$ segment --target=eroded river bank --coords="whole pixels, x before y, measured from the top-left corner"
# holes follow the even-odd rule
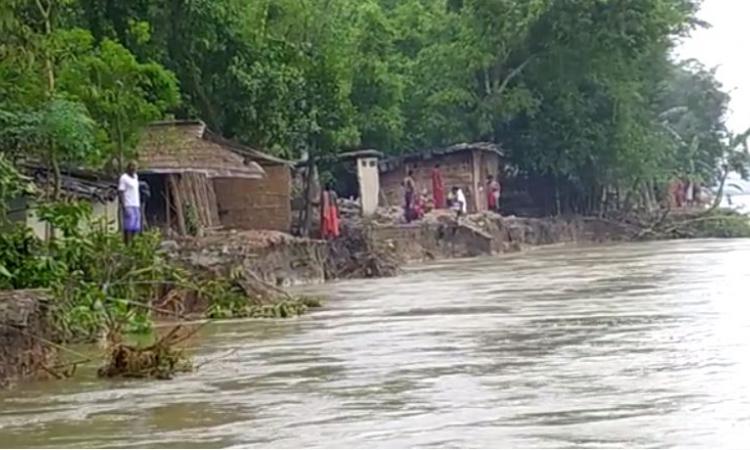
[[[742,446],[750,419],[750,311],[747,301],[750,240],[695,240],[594,246],[548,247],[502,257],[447,261],[415,267],[397,278],[347,281],[319,287],[330,297],[325,309],[293,320],[260,322],[234,321],[212,325],[204,334],[197,349],[198,360],[215,360],[197,371],[167,382],[98,380],[92,371],[68,380],[26,384],[0,394],[0,442],[3,447],[157,446],[371,447],[458,446],[562,447],[577,446]]]

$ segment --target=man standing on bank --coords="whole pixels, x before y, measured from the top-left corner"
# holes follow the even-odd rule
[[[126,172],[122,174],[119,180],[118,189],[120,203],[122,215],[122,229],[125,242],[129,244],[135,235],[141,232],[142,226],[141,210],[140,191],[140,186],[136,169],[135,163],[130,162],[126,168]]]

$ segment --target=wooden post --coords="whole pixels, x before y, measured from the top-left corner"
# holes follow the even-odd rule
[[[166,206],[166,224],[167,230],[165,232],[170,233],[172,228],[171,219],[171,207],[172,209],[171,201],[171,197],[170,188],[168,182],[169,175],[167,175],[165,181],[168,181],[164,185],[164,189],[163,193],[165,198]]]
[[[471,154],[472,172],[472,178],[473,184],[472,188],[473,192],[473,204],[474,212],[478,212],[483,210],[484,201],[483,188],[484,184],[481,178],[481,152],[478,150],[472,150]],[[472,212],[470,207],[468,212]]]
[[[177,175],[170,174],[168,177],[170,189],[172,193],[175,207],[176,218],[177,220],[178,230],[181,236],[187,235],[187,232],[185,220],[183,207],[181,194],[179,186],[175,178]]]

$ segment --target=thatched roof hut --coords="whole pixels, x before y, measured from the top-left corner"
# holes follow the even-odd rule
[[[181,235],[199,233],[203,230],[222,226],[219,210],[220,194],[214,188],[216,180],[250,180],[264,183],[266,172],[259,164],[240,155],[233,151],[234,144],[229,141],[219,141],[208,131],[205,123],[199,120],[178,120],[152,123],[145,131],[138,148],[139,174],[150,186],[153,195],[146,204],[145,217],[150,225],[160,227],[169,233],[174,232]]]
[[[264,170],[259,164],[247,160],[233,151],[228,144],[209,138],[206,124],[199,120],[183,120],[158,122],[151,124],[146,130],[138,148],[139,172],[157,174],[172,174],[193,173],[202,174],[209,178],[225,177],[255,179],[263,178]]]

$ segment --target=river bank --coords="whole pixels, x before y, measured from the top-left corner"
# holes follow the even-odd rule
[[[270,289],[281,289],[292,286],[321,284],[331,280],[351,278],[371,278],[396,275],[405,264],[493,255],[522,251],[526,248],[565,243],[597,243],[671,237],[654,231],[675,228],[673,221],[651,224],[650,228],[628,222],[586,217],[523,218],[502,216],[487,212],[468,216],[457,221],[449,211],[437,211],[417,222],[402,225],[387,213],[367,221],[352,217],[343,221],[343,235],[339,240],[329,241],[294,237],[283,233],[263,231],[220,231],[204,237],[163,242],[162,248],[169,258],[197,273],[230,276],[235,273],[249,274]],[[0,337],[6,345],[0,355],[0,387],[14,380],[49,375],[49,362],[55,357],[55,350],[32,336],[52,341],[49,311],[43,307],[48,301],[48,294],[41,291],[19,296],[8,290],[0,309],[0,320],[4,324]],[[176,304],[157,305],[160,312],[172,312],[178,317],[232,317],[232,311],[217,315],[213,304],[201,295],[166,296]],[[725,233],[726,227],[708,228],[708,236],[731,237],[737,233]],[[700,223],[694,216],[682,217],[681,222]],[[278,301],[289,300],[279,295]]]
[[[94,368],[81,367],[76,378],[53,383],[26,383],[0,393],[0,440],[4,447],[133,448],[473,448],[499,446],[525,448],[687,448],[744,447],[744,425],[750,418],[750,381],[746,356],[750,350],[750,316],[744,294],[750,274],[750,240],[693,240],[571,246],[547,246],[502,257],[454,260],[414,265],[394,278],[344,281],[302,288],[329,297],[324,310],[294,320],[216,321],[202,330],[193,355],[202,368],[167,381],[97,379]]]

